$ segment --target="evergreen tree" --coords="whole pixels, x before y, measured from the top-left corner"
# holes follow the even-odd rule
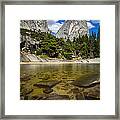
[[[69,38],[67,38],[66,42],[64,38],[57,38],[53,35],[52,34],[39,31],[38,32],[25,29],[21,29],[20,31],[21,35],[21,39],[26,38],[27,35],[32,40],[36,43],[32,45],[31,41],[27,40],[20,40],[22,41],[20,45],[20,49],[22,52],[23,48],[28,47],[25,49],[29,49],[31,53],[36,53],[36,55],[45,55],[52,58],[61,58],[72,59],[73,54],[76,58],[81,57],[82,59],[93,58],[100,57],[100,27],[98,30],[97,36],[96,33],[92,32],[92,33],[89,37],[87,34],[83,36],[79,35],[79,37],[77,38],[74,37],[72,42]],[[39,42],[37,43],[35,42]]]

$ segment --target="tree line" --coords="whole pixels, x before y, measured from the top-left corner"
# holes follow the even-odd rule
[[[93,32],[92,33],[91,35],[87,35],[87,34],[83,36],[79,35],[79,37],[77,38],[74,37],[72,41],[69,38],[69,36],[67,39],[61,38],[57,38],[53,35],[51,33],[47,33],[39,31],[33,31],[25,29],[20,29],[21,38],[20,49],[22,51],[28,52],[28,51],[33,54],[35,54],[38,56],[44,57],[57,58],[68,59],[68,60],[81,58],[82,59],[92,58],[96,58],[100,57],[100,27],[97,34]],[[34,41],[34,43],[30,42],[33,41]]]

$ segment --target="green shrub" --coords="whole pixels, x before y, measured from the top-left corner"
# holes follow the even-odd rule
[[[64,56],[67,60],[71,60],[72,58],[72,53],[70,53],[64,52]]]
[[[40,58],[50,58],[46,55],[39,55]]]
[[[38,50],[37,48],[36,55],[41,55],[42,54],[42,50],[39,48]]]

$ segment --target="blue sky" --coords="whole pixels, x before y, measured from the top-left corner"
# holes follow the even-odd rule
[[[64,24],[65,20],[48,20],[48,27],[52,32],[52,34],[56,34],[57,32],[63,24]]]
[[[100,26],[100,21],[98,20],[90,20],[86,22],[88,23],[87,24],[89,29],[89,34],[92,34],[92,32],[96,33],[97,35],[98,31],[98,30]]]
[[[63,24],[64,24],[65,20],[48,20],[48,27],[52,32],[52,34],[56,34],[57,32]],[[88,19],[87,24],[89,30],[89,34],[93,33],[92,32],[92,31],[96,33],[97,34],[99,26],[100,26],[100,21],[98,20],[89,20]]]

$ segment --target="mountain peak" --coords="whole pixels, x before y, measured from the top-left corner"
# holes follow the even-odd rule
[[[49,31],[47,23],[47,20],[21,20],[20,24],[20,28],[31,30],[34,30],[39,31],[40,30],[42,32],[48,32]]]
[[[56,37],[59,38],[66,38],[64,39],[70,38],[68,39],[73,40],[74,36],[76,39],[79,35],[80,34],[82,36],[86,34],[88,34],[88,32],[87,21],[85,20],[66,20],[64,24],[62,26],[58,31],[56,34]]]

